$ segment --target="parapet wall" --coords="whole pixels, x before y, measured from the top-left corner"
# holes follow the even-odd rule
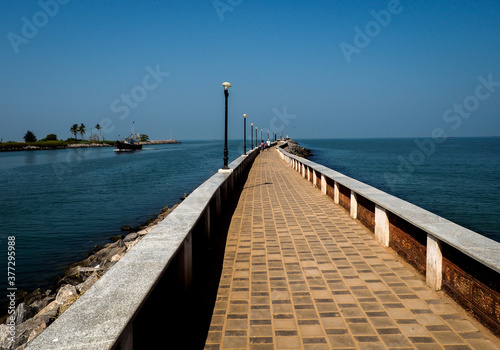
[[[394,250],[426,277],[427,284],[434,290],[444,289],[456,300],[496,333],[500,335],[500,243],[496,242],[410,203],[321,165],[291,154],[283,150],[287,143],[277,148],[283,160],[306,179],[350,213],[351,217],[358,220],[371,231],[381,244]]]
[[[197,331],[204,326],[204,322],[209,325],[213,305],[209,305],[211,291],[217,292],[218,276],[213,275],[214,260],[220,259],[220,251],[226,241],[224,223],[233,208],[232,202],[239,194],[239,188],[244,183],[253,162],[259,152],[258,147],[232,162],[229,171],[219,171],[195,190],[168,216],[149,233],[66,311],[35,339],[26,349],[74,350],[79,349],[127,349],[140,348],[164,348],[163,344],[183,344],[188,348],[193,347]],[[204,307],[209,313],[203,312]],[[204,340],[202,333],[199,337]]]

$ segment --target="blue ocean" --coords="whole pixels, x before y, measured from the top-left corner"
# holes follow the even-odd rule
[[[300,145],[311,149],[314,154],[310,159],[414,204],[492,239],[500,242],[500,138],[452,138],[435,141],[431,139],[363,139],[297,140]]]
[[[8,236],[15,236],[16,248],[16,288],[31,289],[48,286],[72,263],[86,258],[86,254],[95,246],[107,244],[110,236],[121,234],[120,227],[124,225],[136,226],[157,215],[164,206],[178,203],[184,193],[190,193],[223,166],[223,141],[192,141],[179,144],[146,146],[142,151],[125,154],[114,152],[113,148],[101,148],[11,152],[0,153],[0,184],[3,198],[0,225],[1,246],[7,262]],[[424,139],[358,139],[296,140],[300,145],[312,149],[314,155],[311,159],[415,204],[500,242],[500,138],[463,138],[446,140],[432,145]],[[230,141],[229,146],[229,161],[243,153],[243,141]],[[4,291],[8,280],[5,276],[0,284]]]
[[[122,234],[121,225],[137,226],[158,215],[163,207],[177,204],[185,193],[189,194],[223,166],[223,141],[202,141],[174,144],[145,146],[140,152],[115,152],[112,147],[98,148],[8,152],[0,153],[0,184],[2,196],[2,205],[0,225],[0,236],[5,265],[7,261],[8,236],[15,236],[16,262],[15,281],[17,289],[34,289],[38,287],[48,287],[71,263],[85,259],[95,245],[105,245],[111,236]],[[243,141],[230,141],[228,146],[229,152],[229,163],[243,153]],[[0,282],[3,291],[7,289],[7,275]]]

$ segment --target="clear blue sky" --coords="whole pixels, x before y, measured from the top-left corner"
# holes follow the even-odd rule
[[[326,0],[310,1],[210,0],[196,1],[174,0],[139,1],[65,0],[21,1],[9,0],[0,2],[0,53],[0,139],[20,140],[29,128],[40,139],[53,132],[63,139],[71,137],[69,130],[73,123],[85,123],[88,131],[98,123],[105,124],[105,137],[112,140],[129,133],[134,121],[136,132],[146,133],[153,139],[169,139],[171,128],[175,139],[222,139],[224,126],[224,99],[222,82],[232,83],[229,99],[229,138],[242,138],[243,113],[249,114],[248,122],[266,130],[275,130],[295,138],[428,137],[439,127],[450,136],[500,136],[500,1],[488,1],[342,1]]]

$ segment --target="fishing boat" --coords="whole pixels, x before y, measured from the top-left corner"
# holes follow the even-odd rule
[[[125,138],[124,141],[116,141],[115,144],[115,151],[133,151],[142,149],[142,146],[139,141],[131,137],[132,138]]]
[[[131,137],[126,138],[122,141],[117,140],[115,143],[115,151],[120,152],[126,152],[138,150],[142,149],[142,144],[140,143],[140,139],[139,137],[140,135],[134,132],[134,128],[132,127]]]

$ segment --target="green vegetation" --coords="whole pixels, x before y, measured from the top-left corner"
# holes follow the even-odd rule
[[[0,151],[40,149],[54,149],[71,147],[71,145],[84,145],[103,144],[113,146],[115,142],[104,140],[101,134],[102,127],[100,124],[96,124],[95,128],[98,132],[98,134],[93,134],[91,127],[89,140],[84,140],[84,136],[86,133],[86,126],[82,123],[79,125],[74,123],[69,130],[74,137],[71,137],[65,140],[58,140],[57,135],[52,133],[47,135],[46,137],[38,141],[36,135],[30,130],[27,131],[23,138],[25,142],[9,141],[4,143],[2,138],[0,141]],[[140,137],[140,141],[148,141],[149,137],[143,133]],[[82,139],[77,139],[79,134]]]
[[[60,148],[64,147],[68,145],[66,142],[62,141],[47,141],[25,142],[27,143],[19,142],[15,142],[9,141],[11,142],[5,142],[0,144],[0,149],[22,149],[28,146],[33,146],[47,148]]]
[[[55,134],[49,134],[43,139],[39,141],[57,141],[58,139],[57,140],[57,135]]]
[[[145,142],[149,141],[149,136],[145,134],[140,134],[139,139],[140,142]]]
[[[101,124],[97,124],[95,127],[98,131],[99,135],[98,140],[102,139],[101,138],[101,135],[100,130],[103,128],[99,125]]]
[[[79,127],[78,124],[73,124],[71,128],[70,129],[71,135],[72,133],[75,137],[75,140],[77,140],[77,135],[79,131]]]
[[[14,142],[11,141],[7,142],[0,143],[0,150],[21,150],[27,148],[29,149],[30,146],[37,147],[44,149],[50,149],[65,148],[73,144],[83,144],[81,145],[89,144],[87,145],[94,144],[103,144],[112,145],[115,143],[112,141],[101,141],[97,142],[83,141],[39,141],[26,143],[22,142]]]
[[[83,139],[83,135],[86,133],[85,128],[86,128],[84,124],[82,123],[78,128],[78,132],[80,133],[81,137],[82,141]]]
[[[35,142],[38,140],[33,132],[28,130],[24,136],[23,138],[25,141],[26,142]]]

